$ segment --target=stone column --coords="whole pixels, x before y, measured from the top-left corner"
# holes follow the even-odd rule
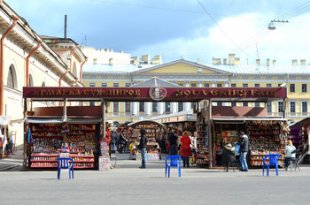
[[[152,113],[152,102],[145,102],[145,115],[151,115]]]
[[[157,104],[158,108],[158,114],[160,115],[164,113],[165,111],[165,103],[163,102],[158,102],[158,106]]]
[[[185,102],[183,106],[183,110],[186,111],[192,110],[191,109],[191,102]],[[187,82],[186,81],[185,87],[190,87],[190,84]]]
[[[137,116],[138,114],[139,102],[132,102],[131,105],[132,110],[131,108],[132,112],[131,110],[132,114],[132,115]]]

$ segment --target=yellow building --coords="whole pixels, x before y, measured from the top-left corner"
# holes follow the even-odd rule
[[[185,87],[272,87],[287,86],[288,90],[287,112],[286,115],[289,120],[296,121],[308,116],[310,95],[308,91],[310,84],[310,67],[306,65],[295,65],[283,66],[269,65],[263,66],[258,64],[254,65],[226,64],[228,65],[205,65],[181,59],[176,61],[140,69],[132,65],[104,68],[103,64],[100,69],[94,69],[83,72],[84,86],[109,87],[128,87],[133,86],[156,77],[161,80],[170,82]],[[182,111],[189,111],[195,106],[188,102],[183,103],[175,102],[110,102],[108,108],[108,120],[121,122],[130,121],[135,121],[171,113],[176,113]],[[268,115],[283,117],[283,101],[273,101],[266,104],[262,103],[243,103],[227,102],[223,103],[224,106],[267,106]]]

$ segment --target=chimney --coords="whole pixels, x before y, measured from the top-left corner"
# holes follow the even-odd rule
[[[273,60],[272,63],[272,65],[275,65],[276,64],[276,60]]]
[[[223,65],[227,65],[227,59],[225,57],[223,60]]]
[[[212,60],[212,64],[215,65],[221,65],[221,58],[214,58],[213,56]]]
[[[293,59],[292,62],[293,67],[294,66],[298,65],[298,60],[297,59]]]
[[[235,65],[240,65],[240,58],[235,58]]]
[[[266,59],[266,66],[269,67],[270,65],[270,59]]]
[[[229,54],[228,63],[230,65],[234,65],[235,63],[235,54]]]
[[[256,59],[256,65],[260,66],[260,59]]]
[[[301,59],[300,61],[300,65],[306,65],[306,59]]]
[[[150,59],[149,61],[149,55],[145,54],[147,55],[143,55],[141,56],[141,60],[142,62],[140,63],[145,64],[149,64],[150,62],[149,63]]]

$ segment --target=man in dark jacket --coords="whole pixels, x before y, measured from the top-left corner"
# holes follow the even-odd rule
[[[176,132],[177,130],[176,128],[172,128],[169,134],[169,140],[168,138],[170,146],[169,155],[177,155],[177,149],[178,137]]]
[[[249,150],[249,141],[248,137],[243,130],[242,132],[241,130],[240,135],[241,140],[240,143],[240,157],[241,171],[248,171],[247,158],[247,154]]]
[[[143,128],[141,128],[140,131],[140,142],[138,146],[138,147],[141,152],[142,162],[142,166],[138,167],[141,168],[146,168],[147,151],[146,150],[147,145],[146,130]]]

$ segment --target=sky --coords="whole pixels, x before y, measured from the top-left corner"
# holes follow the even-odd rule
[[[211,63],[213,57],[220,58],[227,58],[229,54],[233,53],[240,58],[241,64],[254,64],[258,57],[264,65],[265,59],[277,60],[277,64],[290,64],[293,59],[306,59],[308,65],[310,61],[310,1],[301,0],[195,0],[4,0],[8,5],[27,21],[32,28],[40,35],[46,35],[64,37],[64,15],[68,15],[68,25],[67,36],[80,44],[97,48],[108,48],[118,52],[123,51],[134,56],[147,54],[151,56],[160,55],[165,63],[181,59],[207,64]],[[289,22],[274,22],[276,29],[269,31],[268,26],[272,20]]]

